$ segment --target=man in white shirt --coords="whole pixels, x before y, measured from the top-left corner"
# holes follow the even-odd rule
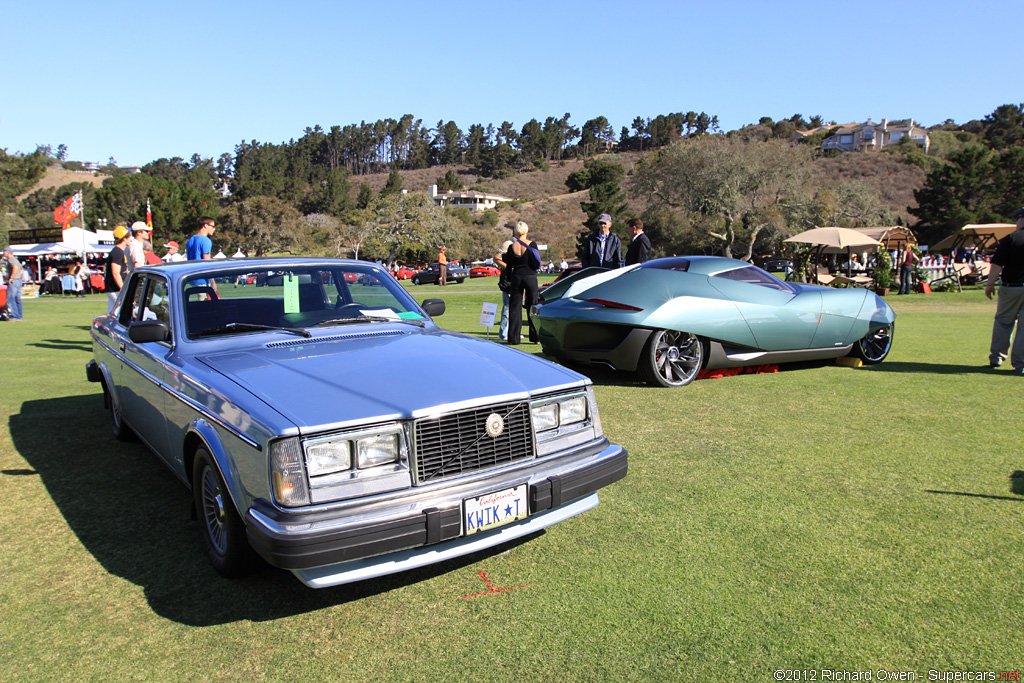
[[[142,221],[135,221],[131,227],[131,238],[127,255],[127,267],[129,274],[136,268],[146,265],[145,252],[143,242],[150,239],[151,235],[151,229]]]

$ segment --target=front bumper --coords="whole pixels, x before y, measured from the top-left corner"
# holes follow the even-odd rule
[[[401,495],[389,494],[384,502],[351,505],[332,514],[285,512],[258,500],[245,516],[250,544],[272,565],[293,571],[300,580],[312,587],[332,586],[389,574],[437,562],[498,545],[556,523],[598,505],[595,491],[624,477],[627,472],[627,451],[622,447],[604,440],[595,446],[584,447],[567,456],[550,456],[482,475],[467,483],[449,482],[424,492],[410,490]],[[475,535],[463,536],[463,500],[524,483],[528,483],[529,516],[518,522]]]

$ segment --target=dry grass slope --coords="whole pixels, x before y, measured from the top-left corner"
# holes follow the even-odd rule
[[[87,182],[92,184],[96,187],[100,187],[105,179],[111,176],[85,171],[73,171],[61,168],[50,167],[36,185],[28,192],[17,198],[20,200],[37,190],[55,188],[75,182]]]

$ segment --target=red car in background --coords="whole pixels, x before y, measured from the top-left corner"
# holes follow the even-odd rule
[[[394,274],[397,280],[402,280],[409,279],[418,271],[404,266],[397,270]]]
[[[472,268],[469,272],[471,278],[496,276],[500,276],[501,273],[500,269],[494,266],[488,266],[479,266]]]

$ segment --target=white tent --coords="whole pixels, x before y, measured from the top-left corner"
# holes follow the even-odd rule
[[[102,230],[96,233],[76,227],[72,227],[63,232],[63,238],[61,242],[14,245],[9,246],[16,257],[64,255],[69,255],[89,253],[107,254],[112,249],[113,241],[113,232]],[[105,244],[100,242],[110,242]]]

